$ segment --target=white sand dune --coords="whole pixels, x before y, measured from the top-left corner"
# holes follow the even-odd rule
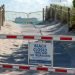
[[[11,22],[5,22],[3,26],[1,28],[0,34],[7,34],[5,35],[9,34],[10,36],[10,34],[15,35],[41,35],[39,29],[37,29],[32,25],[25,25],[23,29],[23,26],[22,28],[18,26],[18,24]],[[28,40],[20,40],[16,39],[18,40],[14,39],[9,39],[11,40],[7,39],[0,39],[0,55],[6,55],[4,54],[8,55],[13,53],[13,50],[10,48],[15,48],[14,44],[15,45],[18,45],[19,47],[24,43],[26,43],[27,45],[28,41]],[[30,41],[29,39],[30,43],[32,41],[32,42],[37,40],[32,40]]]
[[[0,55],[6,55],[4,54],[8,55],[6,54],[12,54],[13,53],[13,49],[12,51],[11,48],[15,48],[14,44],[15,45],[21,46],[20,45],[22,44],[23,40],[19,40],[9,39],[11,40],[7,39],[0,39]],[[16,24],[11,22],[9,23],[10,22],[5,22],[4,26],[1,28],[0,34],[21,34],[21,29],[15,25]]]
[[[43,28],[41,28],[41,31],[45,31],[49,30],[53,28],[57,28],[55,27],[60,26],[60,23],[56,24],[50,26],[47,26]]]
[[[1,34],[20,34],[21,33],[21,29],[17,26],[16,25],[15,23],[11,22],[6,22],[5,21],[4,26],[1,27],[0,35]]]
[[[45,25],[41,25],[39,26],[37,25],[35,26],[31,24],[23,25],[17,26],[20,25],[12,22],[6,22],[5,21],[4,26],[2,26],[0,33],[1,34],[10,34],[14,35],[12,34],[17,35],[40,35],[38,36],[43,35],[59,34],[57,35],[65,34],[63,35],[70,34],[70,35],[72,34],[68,32],[68,28],[67,25],[60,26],[60,23],[58,23],[54,25],[49,25],[51,26],[47,25],[49,26]],[[9,54],[13,53],[13,50],[12,52],[11,48],[15,48],[14,44],[15,45],[18,45],[19,47],[24,43],[26,43],[27,45],[28,41],[28,40],[20,40],[16,39],[18,40],[10,39],[12,40],[7,39],[3,40],[5,39],[0,39],[0,55]],[[36,40],[32,40],[30,41],[29,39],[30,42],[34,42]]]

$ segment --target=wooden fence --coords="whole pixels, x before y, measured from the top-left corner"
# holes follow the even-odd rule
[[[48,7],[44,8],[45,11],[44,12],[45,14],[44,19],[45,17],[44,21],[51,21],[49,20],[54,21],[58,21],[62,23],[64,26],[64,24],[68,24],[69,31],[70,30],[75,29],[75,8],[71,8],[63,6],[52,4],[51,3],[50,7]]]

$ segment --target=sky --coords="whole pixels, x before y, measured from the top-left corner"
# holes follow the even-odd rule
[[[50,5],[51,1],[53,2],[60,1],[60,0],[1,0],[0,3],[0,5],[5,4],[6,11],[9,11],[7,10],[12,11],[25,12],[32,12],[37,11],[41,11],[43,7]],[[63,3],[66,5],[67,4],[67,5],[71,5],[72,3],[71,4],[72,0],[61,0],[62,2]],[[65,3],[65,1],[66,1],[66,2]],[[69,3],[67,3],[67,2],[68,2]]]

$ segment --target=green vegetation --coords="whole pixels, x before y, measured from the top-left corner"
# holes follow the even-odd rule
[[[75,29],[75,0],[73,0],[73,8],[71,8],[59,5],[51,4],[49,8],[47,10],[45,16],[45,20],[47,21],[51,19],[51,20],[56,21],[61,21],[64,25],[64,23],[67,24],[68,24],[70,30]]]
[[[73,6],[75,9],[75,0],[73,0]]]

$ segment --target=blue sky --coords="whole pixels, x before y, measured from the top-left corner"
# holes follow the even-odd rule
[[[0,6],[1,4],[5,4],[6,10],[15,11],[22,11],[23,12],[24,11],[25,12],[38,11],[40,10],[47,5],[49,5],[49,0],[1,0],[0,2]]]
[[[0,5],[5,4],[6,10],[13,11],[27,12],[39,11],[42,10],[43,6],[44,8],[45,6],[50,4],[51,2],[49,1],[54,1],[52,0],[1,0],[0,3]],[[71,3],[72,0],[68,0],[68,2],[68,4],[72,4]],[[67,1],[67,0],[62,0],[63,2],[66,1]],[[57,1],[61,1],[59,0],[57,0]],[[54,0],[55,2],[56,0]]]

